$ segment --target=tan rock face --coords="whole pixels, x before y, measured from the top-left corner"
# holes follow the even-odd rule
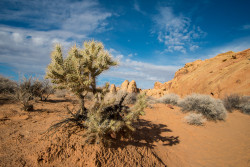
[[[157,81],[156,83],[155,81],[154,88],[155,89],[161,89],[163,85],[163,84]]]
[[[133,80],[129,83],[128,87],[127,92],[132,93],[137,93],[138,91],[136,84],[137,83]]]
[[[123,90],[127,91],[129,83],[128,79],[127,81],[126,79],[122,84],[120,89]]]
[[[218,55],[213,58],[207,59],[203,61],[201,60],[197,60],[193,62],[187,64],[176,72],[174,78],[170,81],[164,83],[156,82],[153,89],[147,91],[147,95],[158,97],[164,95],[164,92],[175,93],[181,96],[185,96],[189,94],[195,93],[212,95],[215,97],[222,98],[226,95],[234,94],[245,95],[250,95],[250,49],[239,52],[233,52],[231,51],[224,53]]]
[[[110,93],[116,93],[116,86],[113,84],[111,84],[110,89]]]
[[[121,88],[120,87],[116,87],[116,92],[120,90]]]
[[[147,96],[151,96],[157,98],[161,98],[159,97],[165,96],[163,95],[170,93],[167,91],[162,90],[164,89],[149,89],[147,90],[143,90],[143,92],[145,92]]]
[[[120,89],[119,87],[116,87],[116,91],[121,90],[125,91],[129,93],[139,93],[141,89],[138,89],[135,81],[133,79],[130,83],[128,80],[125,80],[121,85]]]

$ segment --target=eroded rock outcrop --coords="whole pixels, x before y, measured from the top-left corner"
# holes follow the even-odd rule
[[[115,84],[111,84],[110,89],[110,93],[116,93],[117,91],[116,92],[116,88]]]
[[[132,93],[139,93],[141,89],[137,88],[137,85],[135,81],[133,79],[130,83],[128,80],[125,80],[121,85],[121,87],[116,87],[113,83],[110,88],[110,92],[116,92],[120,90],[127,91],[125,92]]]
[[[129,81],[127,80],[126,80],[121,84],[121,88],[119,89],[126,91],[127,91],[129,85]]]
[[[201,60],[197,60],[193,62],[185,64],[185,66],[177,71],[173,79],[169,81],[164,83],[156,82],[153,89],[146,90],[147,95],[156,97],[160,97],[168,93],[174,93],[183,96],[194,93],[205,94],[209,94],[213,96],[218,98],[222,98],[226,95],[233,94],[250,95],[250,49],[239,52],[233,52],[231,51],[224,53],[218,55],[213,58],[207,59],[203,61]]]
[[[129,83],[127,91],[129,93],[138,93],[138,89],[135,81],[133,80]]]

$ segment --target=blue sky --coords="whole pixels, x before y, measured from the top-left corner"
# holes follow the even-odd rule
[[[193,61],[197,59],[205,59],[213,57],[219,53],[230,51],[239,51],[250,48],[250,16],[249,12],[250,0],[244,0],[129,0],[125,1],[119,0],[86,0],[82,1],[78,0],[31,0],[0,0],[0,74],[11,77],[15,79],[21,74],[31,75],[39,77],[43,77],[50,60],[50,53],[55,43],[60,43],[64,46],[65,54],[68,48],[76,42],[81,47],[83,40],[89,40],[94,39],[103,42],[105,47],[120,63],[120,65],[102,74],[98,79],[100,85],[107,81],[119,85],[126,79],[130,80],[135,80],[139,88],[152,88],[155,81],[165,82],[172,79],[176,70],[182,67],[185,63]]]

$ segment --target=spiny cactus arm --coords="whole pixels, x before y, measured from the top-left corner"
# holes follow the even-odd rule
[[[54,49],[51,53],[51,63],[48,65],[46,74],[46,78],[48,78],[52,79],[52,83],[58,84],[60,83],[64,83],[65,81],[65,75],[64,62],[62,53],[62,49],[60,45],[56,45]]]
[[[144,110],[147,106],[146,95],[144,92],[143,94],[139,94],[137,98],[137,100],[135,104],[132,108],[131,111],[125,118],[126,121],[132,121],[132,122],[137,120],[137,118],[138,120],[140,115],[144,115],[145,114]]]
[[[94,94],[98,93],[97,92],[96,85],[96,80],[97,76],[101,74],[103,71],[107,70],[112,66],[117,65],[117,62],[114,61],[107,51],[104,50],[104,47],[102,43],[101,42],[93,41],[94,40],[90,41],[84,42],[84,48],[82,51],[82,53],[86,59],[88,63],[86,66],[86,71],[90,74],[88,79],[92,81],[91,86],[92,89]]]
[[[98,62],[95,65],[95,70],[96,68],[94,75],[94,76],[98,76],[99,75],[104,71],[108,70],[109,68],[113,66],[117,66],[118,64],[119,63],[113,60],[111,55],[107,52],[109,51],[102,50],[97,58],[96,62]]]

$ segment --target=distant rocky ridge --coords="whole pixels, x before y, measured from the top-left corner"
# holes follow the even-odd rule
[[[121,87],[120,88],[115,86],[114,84],[111,84],[110,88],[110,92],[112,93],[116,93],[117,91],[121,90],[125,91],[129,93],[139,93],[140,91],[140,89],[138,89],[135,81],[133,79],[130,83],[128,80],[125,80],[121,85]]]
[[[173,93],[183,96],[194,93],[207,94],[220,98],[230,94],[250,95],[250,49],[239,52],[235,52],[231,51],[217,55],[216,57],[202,61],[203,60],[197,60],[193,62],[185,64],[185,66],[177,71],[173,79],[165,83],[155,82],[153,89],[149,89],[143,90],[149,96],[160,97],[166,94]]]

